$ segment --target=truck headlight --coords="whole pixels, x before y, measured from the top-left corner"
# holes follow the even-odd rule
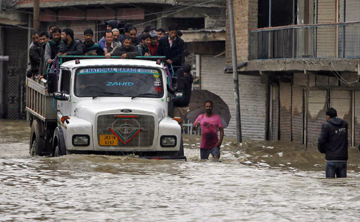
[[[90,139],[89,135],[73,135],[72,140],[73,145],[76,146],[88,146],[90,143]]]
[[[177,140],[176,136],[161,136],[160,141],[160,145],[163,147],[174,147],[176,146]]]

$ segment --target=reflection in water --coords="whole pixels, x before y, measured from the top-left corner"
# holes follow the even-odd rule
[[[333,180],[322,179],[324,172],[311,170],[303,171],[290,168],[270,168],[263,164],[241,164],[248,161],[245,153],[236,149],[223,149],[222,154],[222,162],[204,161],[198,160],[198,150],[192,146],[193,142],[188,144],[185,152],[188,157],[189,162],[145,160],[127,156],[71,155],[57,158],[41,157],[28,157],[28,123],[7,121],[0,121],[1,126],[0,133],[0,207],[1,221],[18,221],[39,220],[62,221],[237,221],[322,221],[326,220],[353,221],[360,217],[359,178],[355,172],[350,172],[350,178]],[[258,163],[267,158],[262,152],[258,158]],[[250,162],[255,162],[254,153],[253,156]]]

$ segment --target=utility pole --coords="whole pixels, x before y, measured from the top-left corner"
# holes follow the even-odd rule
[[[236,116],[236,121],[237,137],[237,141],[241,143],[242,141],[241,122],[240,103],[239,88],[238,79],[237,58],[236,48],[235,33],[234,21],[233,4],[233,0],[229,0],[228,2],[229,6],[229,12],[230,28],[232,51],[232,61],[233,71],[234,91],[235,102]]]
[[[33,13],[33,30],[35,31],[39,31],[40,25],[39,16],[40,18],[40,0],[34,0],[33,7],[34,8]]]

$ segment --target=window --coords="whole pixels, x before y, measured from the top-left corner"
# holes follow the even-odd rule
[[[61,77],[61,86],[60,88],[61,92],[68,94],[70,94],[70,88],[71,72],[68,70],[62,70]]]

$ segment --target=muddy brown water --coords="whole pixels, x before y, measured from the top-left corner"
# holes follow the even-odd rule
[[[30,157],[28,153],[29,123],[22,121],[0,121],[0,221],[357,221],[360,216],[359,173],[359,155],[355,149],[350,149],[349,178],[332,180],[324,179],[325,162],[322,155],[312,149],[304,150],[289,143],[245,141],[241,146],[232,139],[227,138],[221,150],[221,162],[199,160],[199,136],[186,136],[184,141],[186,145],[185,152],[188,162],[174,161],[142,160],[133,156],[122,156],[70,155],[56,158],[48,157]]]

